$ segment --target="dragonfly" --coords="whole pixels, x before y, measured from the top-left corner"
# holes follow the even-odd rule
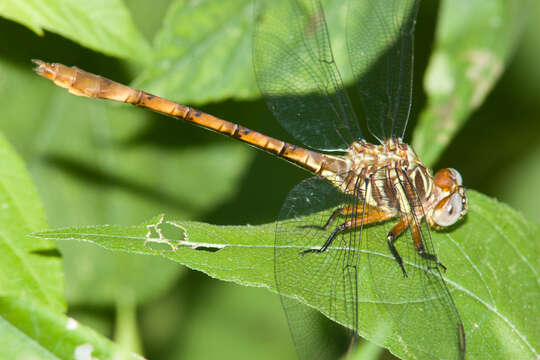
[[[280,294],[296,349],[300,359],[329,359],[335,357],[317,330],[313,307],[351,331],[351,343],[355,344],[357,336],[368,332],[361,306],[365,303],[383,310],[393,324],[395,341],[406,344],[406,354],[412,358],[464,359],[466,347],[465,329],[443,274],[447,270],[436,254],[431,237],[431,229],[438,230],[454,225],[467,214],[467,197],[460,172],[452,168],[441,169],[433,175],[403,138],[411,110],[414,32],[419,0],[348,1],[346,22],[346,45],[350,66],[369,133],[375,141],[371,144],[365,136],[334,57],[324,5],[321,0],[277,0],[273,1],[257,1],[252,53],[256,82],[270,110],[285,129],[305,147],[285,142],[181,104],[73,67],[35,60],[37,73],[78,96],[129,103],[180,119],[239,140],[303,168],[313,175],[293,188],[284,202],[276,228],[274,259],[276,288]]]

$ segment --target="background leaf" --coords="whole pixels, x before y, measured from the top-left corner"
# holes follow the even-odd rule
[[[523,29],[524,21],[531,8],[531,2],[519,0],[497,0],[488,2],[480,0],[445,0],[441,2],[434,48],[424,79],[424,88],[428,95],[427,107],[421,113],[418,125],[415,129],[413,140],[413,146],[426,164],[430,165],[434,163],[470,114],[480,106],[491,89],[502,73],[514,50],[518,39]]]
[[[208,0],[193,2],[174,0],[169,9],[162,28],[156,37],[156,56],[154,60],[137,79],[134,85],[155,94],[187,103],[198,104],[232,98],[241,100],[258,97],[259,93],[254,78],[254,73],[251,61],[251,49],[255,9],[253,0],[234,0],[223,2]],[[341,66],[342,74],[345,81],[352,82],[346,50],[345,33],[346,3],[338,0],[325,1],[326,17],[331,30],[332,46],[336,60]],[[381,50],[386,45],[380,43]]]
[[[134,85],[143,88],[152,93],[189,103],[203,103],[231,97],[240,98],[253,97],[257,91],[254,83],[250,58],[246,55],[250,53],[253,9],[251,0],[237,0],[222,2],[205,0],[197,2],[173,1],[167,12],[163,25],[156,37],[156,59],[138,78]]]
[[[57,312],[52,312],[50,307],[44,306],[25,297],[1,296],[0,301],[0,354],[1,358],[19,358],[23,356],[27,358],[52,359],[66,359],[70,358],[77,359],[112,358],[121,354],[123,359],[144,359],[131,352],[122,352],[109,341],[94,331],[81,325],[75,320]]]
[[[59,254],[53,241],[28,237],[28,233],[47,226],[42,205],[39,200],[33,184],[21,160],[1,134],[0,137],[0,201],[1,207],[0,216],[2,265],[0,283],[0,358],[36,357],[41,359],[80,358],[86,353],[96,356],[112,357],[115,350],[110,342],[93,331],[80,325],[73,319],[67,318],[63,313],[66,307],[63,296],[63,277]],[[126,358],[141,358],[128,353]]]
[[[43,36],[43,30],[54,32],[59,34],[91,49],[110,55],[129,59],[141,62],[149,61],[152,53],[149,45],[137,29],[131,18],[130,14],[121,0],[97,0],[93,1],[75,0],[4,0],[0,5],[0,16],[19,22],[38,34]]]
[[[48,227],[45,217],[44,211],[33,184],[22,162],[4,136],[0,134],[0,190],[0,251],[2,255],[0,278],[0,294],[33,299],[40,302],[57,311],[64,311],[66,306],[63,297],[63,277],[59,255],[54,242],[43,239],[33,239],[26,236],[31,232]]]
[[[536,330],[537,320],[540,316],[538,273],[540,265],[538,242],[534,241],[539,232],[538,228],[508,207],[475,192],[470,192],[470,211],[464,223],[449,231],[432,233],[436,252],[449,269],[445,275],[449,287],[461,315],[467,335],[468,356],[477,359],[491,359],[499,355],[503,358],[535,359],[540,352],[540,336]],[[143,225],[129,227],[105,226],[60,229],[33,234],[39,238],[87,241],[111,250],[158,255],[179,262],[216,278],[250,286],[266,287],[274,291],[273,264],[274,224],[228,227],[181,221],[167,222],[158,217]],[[381,314],[368,279],[360,279],[363,300],[359,307],[359,331],[362,336],[372,340],[377,338],[376,330]],[[396,355],[407,358],[408,347],[422,344],[405,344],[398,340],[400,336],[396,333],[389,336],[386,345]],[[383,238],[392,224],[387,224],[374,228],[372,238]],[[307,298],[308,305],[324,310],[326,303],[311,303]],[[406,244],[400,243],[397,252],[404,251]],[[522,317],[521,309],[527,309],[528,316]],[[405,280],[395,277],[396,286]],[[505,254],[504,259],[499,256],[500,252]],[[172,246],[179,246],[175,252]],[[414,323],[407,326],[415,327]]]

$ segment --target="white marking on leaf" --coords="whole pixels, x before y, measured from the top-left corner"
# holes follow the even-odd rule
[[[479,106],[493,85],[495,81],[503,71],[503,64],[494,53],[488,50],[472,50],[467,53],[466,57],[470,64],[466,72],[466,77],[470,80],[473,87],[473,93],[471,97],[471,105],[474,109]]]
[[[66,329],[69,330],[73,330],[77,328],[78,326],[78,322],[74,319],[70,317],[67,322],[66,325]]]
[[[448,57],[444,52],[436,52],[433,56],[431,63],[428,69],[425,78],[424,86],[427,92],[436,95],[449,95],[455,88],[455,82],[454,78]]]
[[[79,346],[78,345],[75,349],[74,354],[74,359],[77,360],[95,360],[97,359],[92,357],[93,347],[91,344],[84,344]]]
[[[173,221],[168,220],[164,221],[164,215],[161,216],[157,223],[148,225],[146,226],[148,231],[145,236],[145,241],[144,246],[148,243],[153,243],[166,244],[171,247],[171,251],[176,251],[179,247],[186,248],[190,248],[194,250],[201,248],[223,249],[228,245],[224,244],[217,244],[197,242],[190,241],[187,229],[183,226]],[[184,235],[183,240],[172,240],[163,235],[162,227],[166,224],[170,225],[182,231]],[[153,236],[154,232],[157,236]]]

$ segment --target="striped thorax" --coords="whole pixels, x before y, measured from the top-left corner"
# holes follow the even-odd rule
[[[446,227],[453,224],[467,213],[467,199],[460,175],[455,169],[442,169],[433,176],[428,168],[422,163],[417,155],[409,145],[396,138],[391,138],[381,145],[376,145],[361,141],[353,143],[344,157],[347,165],[346,170],[338,174],[329,174],[325,177],[344,192],[356,197],[365,204],[396,216],[401,213],[421,219],[425,216],[430,226],[434,228]]]

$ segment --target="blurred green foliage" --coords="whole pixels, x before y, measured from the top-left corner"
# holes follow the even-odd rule
[[[234,94],[234,88],[253,85],[246,80],[251,74],[246,35],[234,19],[212,31],[221,32],[230,28],[229,40],[209,58],[202,52],[182,52],[183,40],[174,45],[161,42],[165,35],[187,36],[186,29],[195,29],[198,23],[212,25],[211,13],[177,19],[177,12],[189,2],[167,0],[161,1],[127,0],[111,2],[123,16],[125,28],[114,22],[108,29],[116,33],[106,39],[80,31],[75,13],[63,8],[61,21],[55,23],[52,18],[39,19],[39,11],[32,12],[32,21],[28,21],[28,13],[8,12],[5,4],[17,4],[14,0],[0,5],[0,15],[32,26],[33,30],[54,30],[60,23],[64,38],[47,31],[42,37],[15,22],[0,18],[0,100],[1,114],[0,129],[23,158],[44,204],[50,227],[109,223],[134,225],[162,212],[175,219],[194,219],[217,224],[260,224],[274,221],[287,192],[307,174],[279,160],[211,133],[142,110],[69,96],[31,72],[30,58],[36,58],[73,65],[127,83],[137,78],[140,83],[151,82],[152,74],[163,66],[177,76],[183,72],[165,61],[152,63],[154,49],[168,56],[181,56],[189,64],[202,64],[197,75],[211,76],[203,82],[208,89],[192,87],[198,83],[194,74],[188,83],[175,83],[165,93],[178,101],[193,100],[202,110],[290,142],[295,141],[281,129],[261,100],[223,100],[231,97],[247,99],[251,92]],[[63,242],[59,246],[64,256],[67,301],[71,312],[113,337],[114,309],[136,309],[123,304],[137,304],[138,329],[131,329],[140,336],[144,354],[151,359],[262,358],[295,358],[277,296],[261,289],[240,287],[215,281],[160,258],[106,251],[87,244]],[[540,193],[536,186],[540,168],[540,71],[536,68],[540,61],[540,4],[532,2],[529,21],[511,59],[495,87],[450,143],[434,168],[453,166],[461,172],[467,186],[510,204],[538,224]],[[434,41],[437,13],[443,6],[426,0],[420,10],[416,34],[414,105],[406,139],[413,133],[417,116],[427,102],[421,86]],[[89,10],[85,23],[104,21],[98,9]],[[220,55],[228,48],[234,48],[235,57],[223,59]],[[125,327],[135,326],[126,315]],[[212,83],[212,77],[228,81]],[[221,65],[214,69],[213,56]],[[117,56],[123,60],[106,56],[101,53]],[[172,33],[163,34],[167,26]],[[128,338],[117,333],[117,339]]]

